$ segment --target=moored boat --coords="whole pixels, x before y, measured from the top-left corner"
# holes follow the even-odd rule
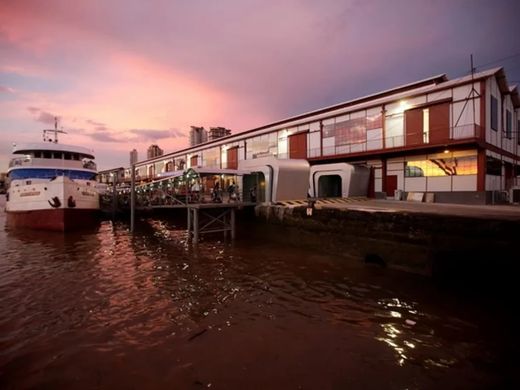
[[[58,129],[56,122],[54,130],[43,130],[43,142],[14,144],[13,149],[14,158],[10,162],[7,174],[8,188],[6,196],[6,214],[8,226],[49,230],[66,231],[90,226],[97,221],[99,210],[99,196],[96,186],[96,178],[97,170],[92,151],[84,147],[68,145],[58,143],[58,133],[66,133]]]

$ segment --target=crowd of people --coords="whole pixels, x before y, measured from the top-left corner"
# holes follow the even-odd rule
[[[142,206],[165,205],[172,205],[178,203],[203,203],[207,202],[218,203],[222,203],[224,200],[228,202],[240,202],[242,197],[238,186],[233,180],[223,189],[221,180],[215,180],[212,184],[211,190],[207,191],[204,184],[211,185],[210,183],[202,183],[197,179],[189,186],[182,186],[178,188],[162,187],[152,187],[145,189],[138,190],[136,194],[136,206]],[[119,206],[123,208],[129,207],[130,197],[130,193],[119,193],[118,200]],[[257,191],[256,186],[252,186],[244,196],[251,202],[256,202],[257,198]],[[102,198],[102,203],[111,204],[111,194],[106,194],[106,199]]]

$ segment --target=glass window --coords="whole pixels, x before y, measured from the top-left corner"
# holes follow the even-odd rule
[[[511,111],[507,110],[506,111],[506,138],[511,139],[512,137],[512,115]]]
[[[492,94],[491,97],[491,129],[495,130],[496,132],[498,129],[498,100]]]
[[[490,156],[487,156],[486,161],[486,174],[491,175],[497,176],[501,176],[502,172],[502,164],[501,160],[494,158]]]
[[[218,168],[220,167],[220,149],[221,148],[218,147],[209,149],[203,151],[203,164],[201,164],[205,167]]]
[[[10,175],[13,180],[28,179],[50,179],[54,178],[58,176],[66,176],[72,179],[91,180],[95,180],[96,173],[73,170],[61,169],[44,169],[30,168],[28,169],[16,169],[11,171]]]
[[[334,126],[334,122],[325,122],[324,120],[323,125],[323,138],[327,138],[332,137],[335,135]]]
[[[71,157],[71,153],[67,152],[64,152],[64,159],[67,160],[71,160],[72,156]]]
[[[62,159],[62,153],[60,152],[53,152],[53,159]]]
[[[406,162],[405,167],[405,177],[433,177],[444,176],[467,175],[473,175],[477,173],[477,156],[450,157],[452,156],[446,158],[442,156],[432,156],[426,160],[410,161]]]
[[[252,159],[266,156],[272,154],[276,146],[270,144],[270,137],[266,134],[267,135],[258,136],[250,139],[246,141],[247,143],[246,147],[247,153],[247,159]]]
[[[382,117],[381,113],[379,113],[371,116],[367,116],[366,121],[366,126],[367,130],[376,129],[382,128]]]
[[[335,137],[335,145],[345,145],[366,142],[367,118],[365,117],[359,117],[361,118],[347,119],[336,119],[336,121],[332,123],[323,121],[323,138]]]
[[[49,151],[44,151],[43,154],[43,158],[47,159],[51,159],[52,157],[52,153]]]
[[[35,151],[34,153],[34,157],[37,158],[41,158],[42,156],[42,152],[40,151]]]
[[[427,109],[423,109],[423,143],[429,143],[429,108],[425,108]]]
[[[517,137],[517,144],[520,145],[520,120],[518,121],[517,122],[517,133],[516,131]]]

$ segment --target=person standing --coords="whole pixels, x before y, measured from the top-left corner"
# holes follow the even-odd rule
[[[219,181],[216,181],[212,190],[212,201],[215,202],[220,202],[222,201],[220,195],[220,185]]]
[[[256,203],[256,186],[252,186],[249,191],[250,199],[251,202]]]
[[[235,200],[236,198],[236,188],[234,182],[235,181],[231,181],[230,185],[228,186],[227,191],[229,196],[228,199],[228,204],[231,200]]]
[[[198,202],[200,199],[200,185],[198,181],[195,181],[192,186],[191,188],[192,196],[192,201],[194,202]]]

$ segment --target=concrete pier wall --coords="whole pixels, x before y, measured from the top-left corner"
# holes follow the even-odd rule
[[[518,251],[516,243],[520,229],[520,221],[504,220],[404,212],[372,212],[355,210],[325,209],[314,209],[312,215],[308,217],[306,207],[291,207],[262,205],[255,208],[257,219],[272,226],[278,225],[284,228],[283,233],[277,233],[280,240],[336,254],[340,256],[348,254],[356,261],[363,261],[415,273],[433,276],[459,283],[488,281],[502,282],[518,273]]]

